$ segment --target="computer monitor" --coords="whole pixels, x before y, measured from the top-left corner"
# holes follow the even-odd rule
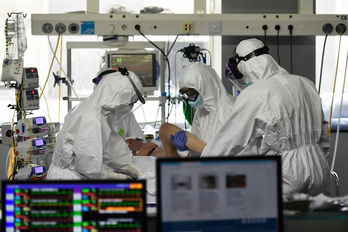
[[[108,68],[112,68],[116,70],[120,67],[122,68],[126,67],[128,71],[129,70],[134,72],[140,79],[142,83],[145,95],[153,95],[154,91],[158,89],[158,82],[157,80],[159,76],[159,65],[156,58],[157,53],[145,50],[118,50],[116,51],[110,51],[105,54],[106,60],[106,64]]]
[[[2,181],[2,194],[3,198],[2,211],[2,231],[112,231],[147,231],[146,212],[146,182],[143,180],[109,180],[105,181],[99,180],[82,180],[78,181]]]
[[[200,231],[204,232],[227,231],[250,232],[250,231],[281,232],[283,228],[281,178],[281,163],[280,156],[255,156],[251,157],[231,157],[168,159],[158,159],[156,164],[157,182],[157,225],[158,231]]]

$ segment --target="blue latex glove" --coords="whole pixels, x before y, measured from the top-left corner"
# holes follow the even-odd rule
[[[186,133],[183,129],[182,131],[177,132],[174,137],[171,133],[171,136],[170,134],[172,142],[176,148],[180,151],[184,151],[188,149],[186,146],[187,136],[186,137]]]

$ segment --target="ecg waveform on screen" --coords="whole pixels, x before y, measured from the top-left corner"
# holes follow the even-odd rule
[[[118,70],[118,68],[122,67],[122,68],[126,67],[129,70],[134,72],[139,77],[141,81],[143,86],[155,86],[156,84],[156,61],[155,54],[124,54],[120,53],[122,54],[111,54],[110,63],[110,67],[115,69]]]
[[[140,232],[143,225],[143,213],[146,212],[145,208],[145,204],[142,197],[145,191],[141,185],[127,185],[120,188],[77,188],[23,189],[17,189],[12,192],[13,196],[13,200],[6,200],[6,208],[13,208],[13,213],[6,213],[7,218],[13,217],[13,223],[14,231],[47,231],[51,232],[58,231],[74,231],[79,228],[83,231],[99,231]],[[12,224],[6,222],[9,227]]]

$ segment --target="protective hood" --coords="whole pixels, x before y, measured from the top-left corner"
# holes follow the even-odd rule
[[[221,80],[215,70],[209,66],[199,62],[198,62],[187,65],[182,72],[179,81],[179,88],[193,88],[199,93],[203,100],[203,106],[207,111],[211,111],[216,109],[218,99],[225,97],[227,93],[223,85]]]
[[[234,103],[234,99],[232,95],[228,94],[220,78],[214,69],[209,66],[199,62],[197,62],[186,66],[182,72],[179,81],[179,88],[193,88],[198,92],[203,100],[203,106],[196,111],[195,114],[192,126],[192,133],[205,142],[208,142],[215,133],[231,111]]]
[[[127,76],[122,75],[120,72],[116,72],[105,75],[99,83],[92,94],[84,103],[87,104],[92,104],[99,111],[105,116],[109,115],[112,111],[118,114],[117,111],[122,112],[124,107],[129,108],[129,105],[135,103],[138,99],[137,95]],[[143,88],[141,83],[139,79],[135,73],[129,71],[129,77],[131,78],[142,95],[143,93]]]
[[[96,87],[97,87],[99,83],[105,75],[116,72],[117,71],[111,68],[104,68],[100,70],[96,73],[96,74],[94,78],[92,80],[93,84],[94,83],[93,87],[93,91],[94,91]]]
[[[242,61],[238,64],[238,68],[241,73],[246,77],[243,78],[249,79],[253,83],[257,83],[258,81],[267,79],[275,73],[279,72],[283,72],[287,73],[287,71],[277,64],[275,60],[274,60],[270,54],[264,54],[259,56],[254,57],[246,61]],[[261,41],[254,38],[250,39],[244,40],[237,45],[236,52],[239,56],[245,56],[257,49],[261,48],[265,45]]]

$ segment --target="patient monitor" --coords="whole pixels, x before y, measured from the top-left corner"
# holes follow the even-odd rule
[[[141,50],[129,50],[119,49],[121,50],[109,51],[105,54],[105,60],[107,68],[112,68],[116,70],[126,67],[129,70],[134,72],[140,79],[142,83],[144,91],[144,95],[153,95],[154,91],[158,90],[159,65],[157,61],[157,52],[153,51]]]

